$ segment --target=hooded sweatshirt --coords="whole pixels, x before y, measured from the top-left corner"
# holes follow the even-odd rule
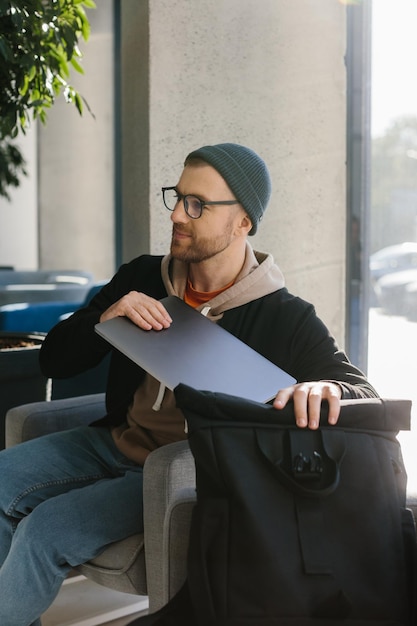
[[[137,389],[127,413],[126,422],[112,429],[113,439],[121,452],[130,459],[142,465],[150,452],[160,446],[187,438],[186,437],[185,419],[181,411],[176,407],[174,394],[149,374],[146,374],[144,381]],[[241,270],[233,284],[196,309],[214,322],[220,320],[225,312],[272,293],[284,287],[284,277],[270,254],[255,252],[247,241],[245,259]],[[163,257],[161,267],[162,279],[168,294],[184,299],[188,277],[188,264],[168,256]],[[197,344],[194,349],[199,349]]]

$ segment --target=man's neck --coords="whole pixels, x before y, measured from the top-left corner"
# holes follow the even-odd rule
[[[233,255],[221,254],[196,264],[190,264],[189,271],[189,278],[194,289],[201,292],[210,292],[218,290],[230,283],[237,277],[241,270],[245,261],[245,246],[243,246],[239,254],[234,253]]]

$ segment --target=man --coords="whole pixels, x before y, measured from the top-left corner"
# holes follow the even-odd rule
[[[278,390],[273,404],[278,411],[293,399],[296,423],[301,427],[318,428],[321,401],[329,401],[329,422],[337,423],[341,398],[375,397],[377,393],[337,346],[311,305],[293,296],[285,289],[283,276],[270,255],[254,252],[246,239],[255,233],[270,198],[270,178],[263,160],[251,150],[236,144],[223,144],[198,148],[188,156],[177,186],[162,189],[165,206],[171,211],[172,229],[171,253],[164,258],[144,255],[121,267],[111,281],[97,294],[92,303],[52,329],[41,348],[40,361],[44,375],[55,378],[72,376],[98,363],[111,349],[94,331],[95,323],[124,315],[144,330],[169,328],[171,319],[159,300],[174,293],[284,369],[300,381],[290,388]],[[70,568],[96,556],[106,545],[142,530],[142,467],[148,453],[159,446],[185,438],[183,415],[175,405],[175,395],[117,351],[112,354],[107,391],[107,415],[95,425],[43,437],[0,453],[2,484],[0,499],[0,625],[26,626],[38,618],[53,600]]]

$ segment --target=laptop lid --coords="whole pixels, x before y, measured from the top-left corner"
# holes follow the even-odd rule
[[[180,383],[202,390],[225,393],[264,403],[273,399],[279,389],[292,385],[296,382],[294,378],[221,327],[209,320],[200,313],[175,296],[169,296],[160,300],[173,320],[169,328],[157,331],[141,329],[127,318],[119,317],[97,324],[94,328],[98,334],[168,388],[172,390]]]

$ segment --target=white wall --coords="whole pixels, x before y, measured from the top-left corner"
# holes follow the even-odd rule
[[[38,269],[38,220],[37,187],[37,129],[35,123],[25,135],[21,135],[16,142],[25,158],[28,176],[20,178],[21,184],[16,188],[9,188],[10,201],[0,196],[0,266],[12,266],[16,269]]]

